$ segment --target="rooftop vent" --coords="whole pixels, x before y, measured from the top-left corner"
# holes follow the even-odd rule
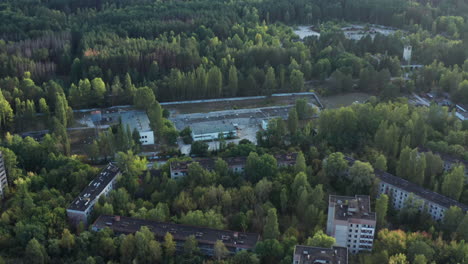
[[[307,251],[303,251],[304,256],[305,255],[309,254],[309,252]]]
[[[120,216],[115,216],[115,220],[116,222],[120,222]]]

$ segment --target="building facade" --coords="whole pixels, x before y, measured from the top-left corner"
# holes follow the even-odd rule
[[[424,188],[416,184],[386,172],[374,168],[375,177],[379,180],[378,191],[379,194],[385,194],[389,196],[389,200],[395,209],[399,210],[406,206],[408,202],[417,203],[419,210],[426,210],[431,216],[433,220],[438,221],[443,220],[446,210],[453,206],[459,207],[465,214],[468,210],[468,206],[448,197]],[[345,157],[350,164],[353,164],[355,160],[350,157]]]
[[[327,248],[313,247],[300,245],[296,245],[295,248],[293,258],[293,264],[348,264],[348,248],[344,247],[333,246],[332,248]]]
[[[4,160],[2,152],[0,150],[0,198],[3,198],[5,194],[5,190],[8,186],[8,182],[7,173]]]
[[[86,225],[88,224],[88,219],[93,209],[95,204],[99,199],[103,195],[107,195],[111,190],[115,189],[117,179],[120,174],[118,167],[114,164],[110,163],[105,169],[101,171],[99,175],[92,181],[90,183],[70,205],[67,209],[67,216],[71,224],[77,225],[81,222]]]
[[[368,251],[372,250],[376,224],[376,214],[371,212],[370,203],[370,197],[366,195],[356,195],[355,197],[330,195],[329,200],[327,226],[327,234],[335,238],[337,246],[346,247],[353,253],[357,253],[363,251]]]
[[[216,229],[177,224],[166,222],[160,222],[148,220],[128,217],[102,215],[92,224],[92,230],[97,231],[106,228],[112,229],[116,235],[123,234],[132,234],[140,230],[141,227],[146,226],[155,234],[156,239],[162,242],[166,233],[171,233],[176,243],[176,250],[180,252],[183,248],[185,240],[191,235],[195,236],[201,253],[208,256],[214,256],[214,246],[217,241],[222,241],[231,254],[244,250],[252,250],[260,238],[259,234]]]
[[[445,211],[452,206],[456,206],[462,209],[463,213],[468,211],[468,206],[450,198],[429,190],[423,188],[413,183],[385,172],[375,170],[377,178],[380,180],[378,194],[386,194],[389,196],[389,200],[395,209],[399,210],[406,206],[409,202],[418,203],[419,210],[426,210],[431,216],[434,221],[441,221],[444,217]]]

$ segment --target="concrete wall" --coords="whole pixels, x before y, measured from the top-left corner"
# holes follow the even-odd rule
[[[145,132],[139,132],[140,136],[140,141],[142,144],[143,145],[151,145],[155,143],[154,135],[153,131],[149,131]]]
[[[329,206],[328,208],[327,225],[326,233],[330,236],[334,236],[334,226],[335,210],[334,206]]]
[[[344,247],[347,247],[348,231],[347,233],[348,228],[347,224],[345,225],[336,225],[334,229],[335,236],[334,236],[336,240],[336,245]]]
[[[88,217],[86,213],[87,212],[67,209],[67,215],[68,219],[71,224],[76,226],[81,222],[83,222],[85,226],[88,224]]]

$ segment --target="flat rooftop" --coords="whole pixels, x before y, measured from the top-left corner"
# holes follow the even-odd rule
[[[175,240],[182,241],[186,240],[187,237],[194,235],[200,244],[205,244],[214,245],[217,240],[221,240],[227,247],[231,247],[247,249],[253,249],[259,239],[259,234],[216,229],[178,224],[166,222],[160,222],[135,218],[127,217],[105,215],[101,215],[93,224],[92,226],[94,230],[100,230],[108,227],[118,234],[127,234],[134,233],[144,226],[148,227],[153,232],[157,238],[161,240],[168,232],[172,234]]]
[[[329,195],[329,206],[334,206],[335,210],[335,219],[341,220],[356,219],[376,220],[376,216],[374,212],[371,212],[370,200],[370,196],[366,195],[356,195],[355,197],[349,196],[343,196]]]
[[[120,114],[121,120],[123,125],[126,126],[128,125],[132,131],[135,129],[140,132],[147,132],[152,131],[150,126],[150,122],[148,117],[146,113],[143,111],[127,111],[125,112],[121,112]]]
[[[460,208],[466,213],[468,210],[468,206],[448,197],[442,195],[424,188],[416,184],[386,172],[374,168],[374,172],[377,178],[378,178],[382,181],[392,185],[396,187],[412,193],[426,200],[431,202],[442,206],[448,208],[452,206],[456,206]],[[350,157],[346,157],[344,158],[350,162],[350,164],[354,163],[354,159]]]
[[[315,264],[319,263],[334,264],[348,264],[348,251],[346,247],[340,247],[334,246],[331,248],[323,248],[306,246],[300,245],[295,245],[294,256],[293,262],[300,264]]]
[[[106,187],[119,172],[118,168],[114,163],[110,163],[106,168],[102,170],[98,176],[92,181],[89,184],[70,205],[68,208],[69,210],[84,211],[90,206],[92,205],[90,202],[96,199]]]

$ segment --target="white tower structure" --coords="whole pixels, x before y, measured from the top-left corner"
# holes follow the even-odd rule
[[[408,45],[407,44],[404,48],[403,55],[403,59],[409,64],[410,64],[412,53],[412,46]]]

